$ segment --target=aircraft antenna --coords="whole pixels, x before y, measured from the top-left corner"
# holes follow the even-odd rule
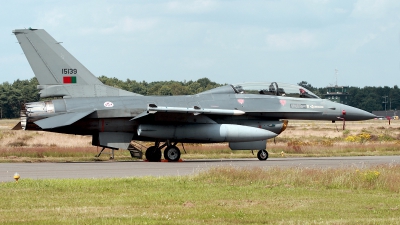
[[[337,83],[338,71],[339,70],[335,69],[336,82],[336,86],[337,88]]]

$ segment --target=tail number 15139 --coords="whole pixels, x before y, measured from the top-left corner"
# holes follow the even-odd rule
[[[62,70],[62,74],[77,74],[77,69],[65,68],[63,69]]]

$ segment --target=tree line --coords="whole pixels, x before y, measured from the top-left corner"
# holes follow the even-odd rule
[[[381,87],[375,87],[367,86],[363,88],[355,87],[348,87],[347,92],[350,96],[348,101],[348,105],[358,108],[362,109],[369,112],[376,111],[391,110],[395,110],[400,109],[400,90],[397,84],[392,87],[387,86]],[[297,84],[306,88],[314,93],[321,98],[324,98],[324,94],[327,93],[327,88],[320,88],[314,87],[306,81],[303,81]]]
[[[222,85],[211,81],[207,78],[202,78],[195,81],[185,81],[181,82],[175,81],[163,81],[151,82],[149,83],[145,81],[138,82],[138,81],[127,79],[125,82],[116,78],[109,78],[105,76],[100,76],[99,80],[106,85],[122,89],[144,95],[191,95],[221,86]],[[21,105],[28,102],[40,101],[39,90],[37,90],[37,85],[39,84],[36,78],[33,78],[29,80],[17,80],[12,83],[6,82],[0,84],[0,106],[1,118],[18,118],[20,114]]]
[[[144,95],[191,95],[224,85],[213,82],[207,78],[202,78],[195,81],[160,81],[152,82],[129,80],[123,81],[116,78],[111,78],[104,76],[100,76],[99,80],[107,85]],[[18,118],[20,113],[21,105],[27,102],[31,102],[40,101],[39,92],[37,89],[38,82],[36,78],[26,80],[17,80],[12,83],[6,82],[0,84],[0,104],[1,118]],[[397,85],[392,88],[387,86],[381,87],[363,87],[365,88],[351,87],[347,90],[350,95],[348,105],[362,109],[371,112],[377,110],[385,110],[385,105],[383,102],[387,101],[386,109],[400,109],[400,91]],[[301,81],[298,85],[302,86],[313,92],[323,99],[323,94],[326,93],[326,88],[317,88],[305,81]],[[385,99],[381,97],[386,96],[388,97]]]

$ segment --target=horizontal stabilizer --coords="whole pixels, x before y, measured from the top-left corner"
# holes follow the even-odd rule
[[[81,112],[76,112],[68,113],[51,117],[34,122],[36,124],[43,129],[50,129],[69,125],[85,117],[95,111],[93,110],[89,111]]]

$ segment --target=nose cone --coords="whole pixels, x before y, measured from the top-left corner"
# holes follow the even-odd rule
[[[377,118],[377,116],[373,114],[363,110],[353,107],[345,105],[344,105],[340,108],[342,108],[342,113],[341,117],[345,118],[347,122],[348,121],[354,121],[367,120]]]

